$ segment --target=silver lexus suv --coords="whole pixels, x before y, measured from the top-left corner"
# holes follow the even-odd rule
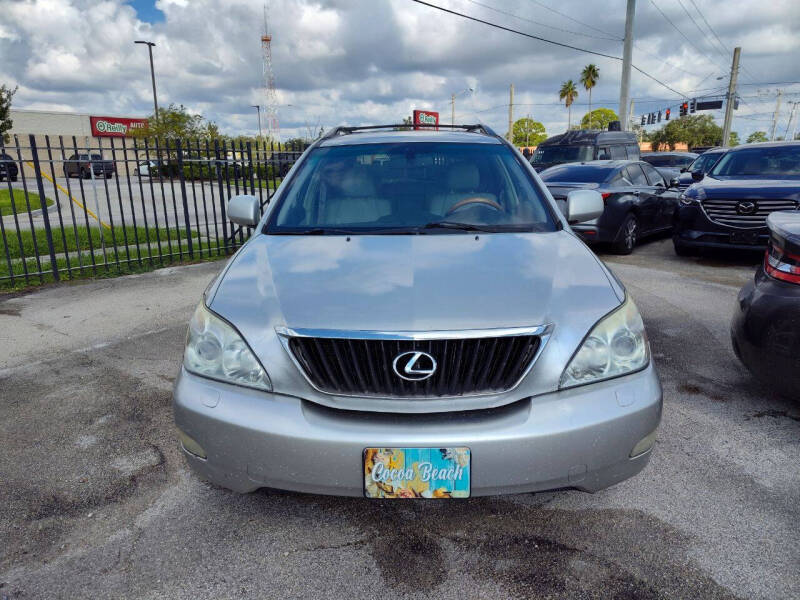
[[[228,205],[229,220],[256,229],[207,289],[190,322],[183,363],[174,391],[174,413],[182,448],[190,466],[205,479],[242,493],[265,487],[314,493],[381,498],[453,498],[565,488],[596,491],[632,476],[648,463],[661,416],[662,395],[641,316],[623,286],[570,229],[569,223],[595,219],[604,209],[599,193],[587,189],[570,192],[564,216],[531,166],[514,147],[483,125],[409,131],[386,127],[338,128],[309,148],[289,172],[262,217],[254,196],[236,196]]]

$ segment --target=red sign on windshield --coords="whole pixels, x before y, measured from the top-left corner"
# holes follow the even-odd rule
[[[142,129],[146,129],[148,125],[147,119],[94,116],[90,116],[92,135],[96,137],[123,137],[129,134],[133,130]]]

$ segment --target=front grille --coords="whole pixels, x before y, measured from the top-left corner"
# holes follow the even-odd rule
[[[722,225],[743,228],[766,228],[766,219],[769,214],[776,211],[797,210],[797,203],[792,200],[773,199],[761,200],[737,199],[707,199],[702,202],[702,207],[711,221]],[[736,209],[743,202],[752,202],[756,208],[752,214],[742,214],[743,211]]]
[[[289,337],[289,348],[309,379],[319,390],[334,394],[383,397],[450,397],[504,392],[514,387],[526,372],[535,356],[541,342],[540,337],[535,335],[514,335],[514,336],[421,340],[329,338],[315,337]],[[397,356],[410,351],[424,351],[435,359],[437,367],[433,375],[423,381],[407,381],[394,372],[393,363]]]

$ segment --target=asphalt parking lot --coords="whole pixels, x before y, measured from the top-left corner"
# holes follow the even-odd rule
[[[664,388],[664,415],[651,464],[637,477],[594,495],[568,491],[446,502],[382,502],[262,491],[242,497],[202,482],[186,471],[173,434],[170,399],[188,319],[205,286],[223,263],[208,263],[116,279],[57,286],[0,301],[0,436],[0,599],[33,598],[430,598],[798,598],[800,590],[800,404],[766,392],[734,358],[727,329],[737,290],[752,276],[758,256],[724,262],[717,258],[677,258],[668,239],[646,243],[628,257],[601,255],[624,282],[642,312]]]

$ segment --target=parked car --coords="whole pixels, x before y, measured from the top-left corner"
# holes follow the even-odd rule
[[[768,386],[791,399],[800,400],[800,212],[773,212],[766,218],[770,237],[764,261],[752,281],[740,291],[731,327],[732,345],[737,356],[754,375]]]
[[[605,205],[602,215],[591,221],[572,224],[572,228],[588,243],[609,243],[614,251],[621,254],[628,254],[632,252],[638,240],[648,235],[668,231],[672,228],[679,197],[675,181],[668,183],[656,169],[649,164],[641,161],[597,161],[559,165],[542,171],[540,175],[563,211],[569,192],[576,189],[592,189],[600,193]]]
[[[92,175],[93,170],[95,177],[105,176],[107,179],[113,176],[115,169],[113,161],[103,159],[102,155],[98,153],[83,153],[71,155],[63,164],[64,176],[68,178],[76,175],[84,179],[89,179]]]
[[[156,161],[150,160],[151,161],[144,160],[146,161],[139,162],[134,169],[134,174],[139,176],[143,176],[150,177],[152,172],[152,175],[159,175],[160,163]]]
[[[0,153],[0,181],[7,179],[12,182],[17,181],[18,173],[18,168],[13,158],[9,155],[4,153]]]
[[[571,162],[589,161],[599,159],[619,159],[640,160],[640,154],[638,142],[635,134],[631,132],[587,130],[572,130],[565,133],[551,137],[538,145],[530,161],[535,170],[540,171],[555,165]]]
[[[670,180],[679,176],[681,172],[691,164],[699,155],[691,152],[654,152],[641,154],[641,160],[647,162],[653,166],[663,175],[666,180]]]
[[[727,148],[718,147],[707,150],[701,154],[687,167],[683,168],[677,177],[678,181],[678,189],[684,191],[695,182],[692,173],[698,172],[704,174],[708,172],[727,151]]]
[[[241,493],[265,487],[325,494],[376,497],[466,497],[567,487],[595,491],[634,475],[648,463],[661,415],[661,392],[641,317],[623,286],[570,229],[568,221],[582,222],[598,217],[604,208],[599,193],[584,188],[568,193],[565,218],[535,172],[514,147],[483,125],[413,131],[367,128],[337,128],[313,144],[278,190],[261,218],[256,197],[234,196],[226,212],[231,221],[254,232],[206,291],[189,324],[184,360],[175,384],[173,407],[184,455],[193,469],[205,478]]]
[[[748,249],[764,250],[769,237],[765,219],[773,211],[800,210],[800,142],[769,142],[732,147],[705,175],[698,172],[693,173],[695,183],[683,193],[677,213],[673,239],[676,254],[689,255],[702,248]]]

